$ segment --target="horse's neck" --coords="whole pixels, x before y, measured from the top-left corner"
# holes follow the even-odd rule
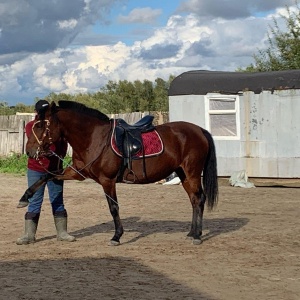
[[[86,151],[87,148],[92,148],[94,143],[99,144],[103,139],[107,138],[110,131],[110,123],[105,121],[97,120],[92,122],[86,118],[79,118],[77,117],[70,120],[63,120],[62,118],[61,124],[63,125],[62,131],[68,142],[71,146],[73,150],[79,153],[83,150]]]

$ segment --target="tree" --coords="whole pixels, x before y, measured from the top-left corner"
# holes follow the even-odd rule
[[[10,115],[12,114],[7,102],[3,101],[0,101],[0,115]]]
[[[269,47],[264,50],[259,50],[259,52],[253,56],[255,63],[248,66],[245,70],[239,68],[239,71],[244,71],[253,72],[257,71],[261,72],[266,71],[271,71],[295,69],[300,69],[300,8],[298,2],[296,2],[297,11],[291,11],[288,6],[286,6],[287,16],[281,15],[286,25],[287,31],[282,31],[279,27],[277,20],[273,17],[273,27],[269,26],[268,39]]]
[[[89,107],[97,109],[107,114],[125,113],[139,111],[161,111],[168,112],[168,91],[171,81],[176,77],[170,74],[168,81],[158,78],[153,82],[146,80],[142,81],[138,80],[131,82],[125,80],[116,82],[111,80],[96,93],[80,93],[76,94],[56,93],[52,92],[44,98],[51,103],[53,100],[56,104],[60,100],[69,100],[81,103],[86,105]],[[7,102],[0,100],[0,115],[16,114],[15,112],[34,112],[34,104],[27,106],[19,102],[15,107],[9,107]],[[36,97],[33,102],[37,102],[40,98]]]

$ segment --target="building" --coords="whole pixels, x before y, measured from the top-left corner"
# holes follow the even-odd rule
[[[174,79],[170,85],[169,94],[169,121],[177,121],[182,120],[194,123],[210,131],[214,137],[218,161],[218,176],[231,176],[233,172],[245,170],[248,176],[253,177],[284,178],[300,178],[300,70],[249,73],[239,72],[197,71],[185,72]]]

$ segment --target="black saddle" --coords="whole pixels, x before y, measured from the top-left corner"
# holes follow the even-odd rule
[[[139,121],[132,125],[128,124],[125,120],[121,119],[117,119],[117,126],[121,126],[124,129],[130,131],[137,129],[143,132],[147,132],[154,129],[154,125],[152,123],[154,118],[155,117],[151,115],[147,115],[140,119]]]
[[[155,116],[147,115],[133,125],[128,124],[125,120],[121,119],[116,119],[115,132],[115,137],[116,144],[118,148],[122,154],[123,162],[121,169],[120,169],[118,178],[121,179],[126,168],[131,172],[132,159],[135,159],[137,154],[141,151],[143,154],[143,148],[142,133],[148,132],[154,130],[155,127],[152,123]]]

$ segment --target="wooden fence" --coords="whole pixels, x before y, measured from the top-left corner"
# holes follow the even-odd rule
[[[15,114],[17,115],[4,116],[0,116],[0,156],[7,156],[15,154],[25,154],[25,147],[27,140],[26,136],[24,132],[25,124],[30,121],[34,118],[34,114]],[[135,112],[133,113],[123,114],[119,114],[107,115],[111,118],[121,118],[125,120],[128,124],[133,124],[139,120],[144,116],[149,114],[148,112]],[[157,125],[162,124],[168,122],[168,113],[156,112],[149,113],[154,116],[154,124]]]

